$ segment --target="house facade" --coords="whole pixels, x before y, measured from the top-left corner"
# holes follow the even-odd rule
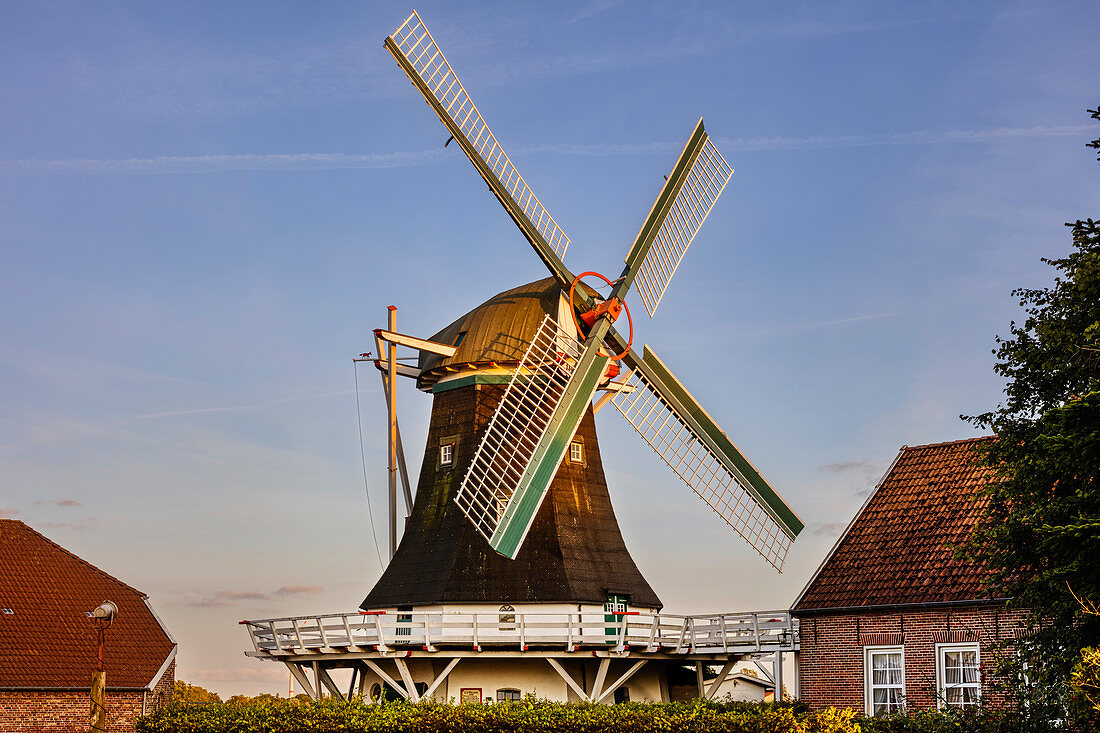
[[[1015,639],[1023,631],[1024,613],[1006,610],[1004,599],[991,598],[983,586],[984,572],[980,565],[956,556],[955,548],[969,538],[985,504],[979,490],[991,479],[989,472],[974,463],[988,437],[904,448],[795,602],[791,612],[800,622],[800,653],[798,664],[801,697],[813,710],[831,706],[850,707],[874,716],[903,710],[1006,703],[994,674],[1003,641]]]
[[[57,545],[19,520],[1,519],[0,524],[0,730],[10,733],[57,733],[89,730],[90,684],[97,665],[97,633],[89,613],[106,599],[116,604],[119,613],[107,631],[103,653],[108,731],[132,731],[134,719],[170,699],[174,688],[176,644],[147,601],[149,597]]]

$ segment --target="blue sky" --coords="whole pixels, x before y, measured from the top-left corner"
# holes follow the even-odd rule
[[[364,502],[351,356],[368,349],[389,304],[398,305],[399,330],[427,336],[496,292],[545,275],[542,266],[471,167],[381,45],[412,8],[392,3],[35,3],[0,4],[0,516],[17,517],[148,594],[181,644],[178,677],[227,693],[282,689],[283,673],[245,658],[240,618],[353,609],[381,572]],[[613,274],[699,115],[736,171],[652,319],[638,318],[638,341],[650,344],[808,523],[779,577],[668,473],[611,410],[597,420],[609,483],[627,545],[671,612],[782,608],[791,602],[900,447],[974,435],[957,416],[993,408],[1003,386],[991,371],[993,339],[1021,314],[1009,291],[1051,281],[1039,258],[1068,251],[1067,221],[1099,214],[1100,176],[1085,143],[1099,134],[1084,110],[1097,104],[1099,8],[1093,3],[423,3],[416,6],[519,170],[573,241],[566,264]],[[383,405],[373,369],[359,372],[369,484],[379,520],[384,479]],[[416,471],[430,400],[403,383],[400,413]]]

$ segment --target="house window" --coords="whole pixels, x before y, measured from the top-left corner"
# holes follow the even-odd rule
[[[454,456],[454,449],[455,445],[452,441],[448,443],[444,443],[440,445],[440,466],[449,466],[453,464]]]
[[[901,712],[904,708],[905,689],[904,678],[904,653],[902,647],[865,647],[865,706],[868,715],[887,715]]]
[[[952,645],[937,645],[937,673],[940,706],[963,707],[978,705],[981,689],[979,661],[979,649],[977,644],[954,644]]]
[[[503,688],[496,691],[496,698],[498,702],[511,701],[521,701],[521,694],[518,689],[508,688]]]
[[[573,463],[584,463],[583,443],[580,441],[574,441],[570,443],[569,450],[569,460]]]

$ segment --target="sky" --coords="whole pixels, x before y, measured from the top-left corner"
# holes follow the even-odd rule
[[[179,644],[177,678],[227,694],[285,690],[282,667],[246,658],[242,619],[354,610],[380,574],[385,545],[385,415],[376,371],[352,363],[396,304],[399,331],[426,337],[497,292],[546,276],[545,269],[469,164],[381,44],[413,8],[391,2],[103,2],[0,2],[0,517],[16,518],[147,594]],[[1100,134],[1085,110],[1098,104],[1100,6],[1092,2],[903,3],[601,2],[420,3],[417,8],[517,168],[573,241],[564,261],[574,271],[619,272],[626,251],[699,116],[735,172],[651,320],[637,307],[637,341],[653,348],[807,523],[779,576],[666,469],[612,409],[596,420],[611,494],[627,546],[670,613],[788,608],[901,447],[979,435],[958,417],[995,408],[1003,392],[990,350],[1021,312],[1011,290],[1051,284],[1052,271],[1039,260],[1069,252],[1068,221],[1100,214],[1100,170],[1085,143]],[[417,473],[431,398],[403,382],[398,405],[413,472]]]

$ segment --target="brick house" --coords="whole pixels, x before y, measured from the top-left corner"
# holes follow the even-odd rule
[[[13,733],[87,731],[90,706],[89,687],[96,665],[97,635],[89,612],[106,599],[115,603],[120,611],[107,633],[104,656],[107,685],[108,726],[110,731],[132,731],[134,718],[169,700],[174,688],[176,644],[150,606],[147,596],[60,547],[19,520],[0,519],[0,730]]]
[[[914,709],[1006,702],[993,683],[995,643],[1014,638],[1022,628],[1023,613],[1006,611],[1003,600],[987,597],[981,566],[955,557],[953,548],[970,536],[985,502],[977,492],[990,478],[987,471],[972,464],[985,438],[902,448],[891,467],[796,600],[791,611],[801,623],[798,671],[802,699],[815,709],[831,706],[850,707],[870,715]]]

